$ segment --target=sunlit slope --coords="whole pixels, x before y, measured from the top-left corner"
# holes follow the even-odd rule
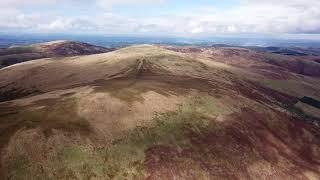
[[[142,73],[147,73],[171,76],[180,76],[209,79],[214,76],[215,80],[219,80],[220,74],[223,78],[224,74],[218,73],[225,70],[215,69],[212,68],[212,71],[208,71],[207,66],[199,61],[195,61],[185,55],[149,45],[137,46],[126,48],[110,53],[76,57],[53,59],[48,59],[38,60],[19,64],[0,70],[0,92],[2,95],[2,99],[14,99],[16,95],[17,97],[34,93],[47,92],[52,90],[77,86],[81,86],[94,83],[97,81],[106,80],[122,77],[131,77],[138,76]]]
[[[194,57],[189,54],[184,54],[149,45],[129,47],[105,54],[56,59],[45,59],[19,64],[0,70],[0,89],[3,101],[0,105],[0,124],[1,174],[4,179],[27,179],[31,177],[39,179],[161,179],[165,177],[169,179],[258,179],[262,178],[287,179],[320,179],[320,131],[315,118],[296,110],[295,104],[299,102],[299,97],[257,81],[258,78],[268,78],[259,73],[220,62],[204,57]]]
[[[106,48],[85,43],[73,41],[59,40],[61,41],[54,41],[43,43],[29,45],[23,46],[15,46],[7,48],[0,48],[0,68],[1,68],[15,64],[32,60],[37,59],[53,57],[63,57],[70,56],[85,55],[103,53],[108,52],[114,50],[112,49]]]

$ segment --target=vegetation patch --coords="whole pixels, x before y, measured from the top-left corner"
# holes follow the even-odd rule
[[[145,160],[145,151],[152,146],[159,146],[157,145],[167,146],[179,149],[191,147],[190,134],[191,132],[200,135],[208,130],[209,121],[209,117],[199,112],[199,109],[204,108],[205,110],[207,102],[205,98],[198,100],[201,102],[192,102],[203,105],[196,107],[196,104],[191,103],[187,104],[183,104],[179,106],[178,110],[164,113],[156,113],[154,119],[156,123],[153,127],[149,128],[145,127],[138,127],[128,132],[119,139],[114,141],[112,146],[108,148],[102,153],[105,158],[106,172],[110,178],[123,179],[138,179],[146,176],[144,164]]]
[[[91,127],[88,121],[82,118],[77,115],[77,103],[75,98],[68,98],[61,101],[56,102],[48,101],[49,104],[55,104],[50,106],[46,106],[40,109],[29,110],[25,111],[21,117],[24,117],[24,122],[27,128],[33,128],[40,127],[43,131],[45,135],[50,135],[52,129],[56,129],[63,130],[67,132],[75,133],[79,133],[84,135],[88,135],[91,131]]]
[[[126,102],[131,103],[136,102],[134,101],[142,102],[144,101],[143,94],[150,91],[153,91],[165,96],[186,94],[185,93],[189,91],[187,90],[183,90],[183,89],[167,83],[164,83],[151,80],[129,79],[124,79],[118,78],[120,79],[106,81],[101,83],[101,81],[95,88],[95,92],[109,93],[111,96]]]
[[[287,108],[288,112],[294,117],[295,117],[300,120],[306,122],[310,123],[314,125],[316,126],[314,127],[319,127],[320,125],[320,118],[319,113],[317,108],[313,108],[313,107],[306,104],[304,104],[300,102],[298,102],[298,103],[294,105]]]
[[[21,180],[34,179],[38,180],[47,179],[90,179],[94,178],[99,179],[103,179],[106,177],[103,175],[104,167],[103,156],[95,155],[87,150],[83,146],[75,145],[71,145],[65,147],[53,156],[50,154],[45,164],[32,163],[32,159],[30,159],[25,155],[18,155],[14,157],[9,163],[8,168],[9,173],[7,174],[6,178],[11,179],[17,179]]]
[[[317,100],[310,97],[304,96],[306,97],[301,98],[300,101],[304,103],[305,103],[317,108],[320,108],[320,101]]]
[[[14,47],[5,49],[1,49],[0,52],[0,56],[15,54],[31,53],[34,52],[34,48],[32,47],[22,46],[20,47]]]
[[[22,174],[26,177],[42,177],[42,179],[143,179],[149,177],[157,177],[157,173],[171,177],[170,171],[175,171],[174,175],[178,177],[200,177],[204,179],[217,178],[224,178],[228,179],[238,177],[251,178],[247,168],[251,165],[260,162],[271,163],[280,168],[271,173],[284,172],[277,158],[282,154],[274,153],[275,143],[283,142],[282,137],[288,137],[291,143],[294,139],[290,136],[294,129],[288,125],[290,117],[285,114],[281,115],[276,112],[262,113],[261,114],[249,109],[244,109],[239,113],[235,113],[228,116],[226,122],[214,121],[215,115],[224,114],[229,111],[216,103],[212,97],[208,96],[194,97],[180,105],[176,111],[155,114],[153,127],[137,127],[122,134],[110,144],[100,148],[86,144],[69,144],[55,153],[51,153],[41,166],[36,165],[29,159],[19,155],[10,162],[10,174]],[[297,167],[291,163],[291,159],[288,159],[288,166]],[[270,140],[266,137],[281,137]],[[280,148],[279,152],[286,153]]]
[[[209,114],[214,112],[210,107],[214,108],[212,99],[204,97],[194,97],[188,102],[180,105],[177,110],[164,113],[156,113],[154,117],[155,124],[151,127],[138,127],[123,134],[117,139],[112,142],[112,144],[102,148],[90,149],[86,148],[86,145],[71,145],[67,146],[51,157],[41,166],[46,167],[43,172],[39,173],[39,168],[35,167],[30,171],[26,171],[26,176],[31,177],[37,173],[44,177],[50,177],[53,179],[88,179],[92,178],[103,179],[141,179],[147,176],[145,165],[146,151],[151,147],[160,145],[180,149],[190,148],[192,146],[190,136],[190,134],[197,134],[200,136],[208,131],[210,120]],[[45,129],[57,128],[57,122],[53,125],[48,121],[44,124],[32,121],[32,124]],[[71,102],[66,102],[63,106],[59,103],[62,108],[66,109]],[[63,126],[72,126],[68,120]],[[53,106],[53,112],[58,112],[57,107]],[[59,118],[59,113],[54,115]],[[35,118],[29,119],[38,119],[37,114]],[[48,119],[50,115],[44,117]],[[19,169],[21,167],[17,167],[13,169]],[[27,165],[21,164],[22,167]]]
[[[31,168],[30,169],[31,164],[27,156],[23,155],[18,155],[18,156],[11,160],[9,164],[8,165],[8,171],[11,173],[7,175],[8,179],[27,179],[26,177],[32,173]]]
[[[40,128],[46,136],[50,136],[52,133],[52,129],[57,129],[72,133],[79,133],[83,135],[87,135],[92,132],[92,128],[88,121],[82,118],[77,115],[77,103],[75,98],[66,98],[62,100],[53,99],[43,100],[36,102],[32,105],[25,107],[10,105],[6,105],[0,106],[0,149],[7,144],[11,136],[15,134],[15,132],[23,128]]]
[[[82,179],[103,178],[104,164],[103,159],[100,155],[95,155],[87,150],[81,146],[74,145],[66,147],[59,152],[54,158],[51,165],[55,175],[55,178],[60,179]]]

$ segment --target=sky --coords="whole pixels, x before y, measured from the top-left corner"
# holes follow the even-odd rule
[[[320,0],[0,0],[0,32],[23,33],[54,33],[87,34],[118,35],[163,36],[192,37],[202,37],[240,35],[250,36],[263,35],[278,37],[320,39]]]

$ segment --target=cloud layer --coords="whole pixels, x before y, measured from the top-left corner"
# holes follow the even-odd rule
[[[226,8],[221,8],[204,4],[200,4],[195,7],[187,6],[178,11],[171,11],[174,7],[171,6],[173,0],[95,0],[89,3],[83,0],[78,1],[72,0],[6,0],[0,0],[0,29],[8,31],[37,32],[82,32],[108,34],[139,34],[162,35],[177,35],[184,36],[197,35],[206,36],[218,34],[253,33],[274,33],[279,34],[283,33],[296,34],[320,34],[320,0],[270,0],[266,1],[262,0],[240,0],[237,5]],[[144,12],[145,8],[153,8],[156,12],[158,5],[170,11],[165,12],[161,11],[150,14]],[[120,11],[122,7],[130,8],[134,8],[138,11],[142,11],[138,15],[134,13],[124,13]],[[72,8],[72,12],[67,11]],[[180,5],[184,7],[185,3]]]

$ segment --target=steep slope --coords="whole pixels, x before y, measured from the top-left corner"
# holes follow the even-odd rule
[[[165,177],[169,179],[255,179],[259,178],[292,179],[320,179],[320,130],[317,124],[318,119],[296,111],[295,105],[301,96],[294,94],[316,94],[320,89],[316,84],[308,92],[297,87],[293,93],[281,92],[278,87],[268,85],[269,76],[248,69],[219,62],[205,56],[171,51],[157,46],[142,45],[134,46],[103,54],[57,59],[45,59],[18,64],[0,70],[0,92],[4,102],[0,103],[0,128],[1,174],[4,179],[23,179],[28,176],[38,179],[161,179]],[[305,83],[319,83],[319,79],[306,79]],[[299,79],[291,79],[300,85]]]
[[[51,42],[43,43],[26,46],[16,46],[4,49],[0,49],[0,68],[18,63],[36,59],[52,57],[61,57],[70,56],[85,55],[103,53],[108,52],[113,50],[111,49],[105,48],[92,45],[86,43],[69,41],[53,41]]]

